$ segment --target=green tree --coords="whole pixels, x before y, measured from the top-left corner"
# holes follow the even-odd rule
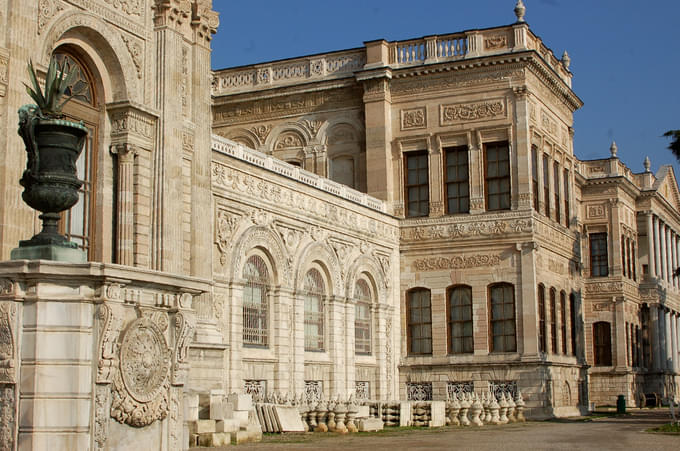
[[[668,147],[679,162],[680,160],[680,130],[671,130],[666,132],[663,136],[671,138],[671,141]]]

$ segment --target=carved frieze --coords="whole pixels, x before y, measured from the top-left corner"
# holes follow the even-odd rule
[[[401,110],[401,130],[414,129],[424,128],[427,126],[426,115],[426,110],[424,106],[419,108]]]
[[[587,293],[592,294],[599,294],[610,293],[615,294],[623,292],[623,282],[618,281],[616,282],[605,282],[589,283],[585,285],[585,289]]]
[[[492,36],[484,39],[484,46],[485,50],[491,50],[500,49],[506,47],[508,42],[507,40],[507,36],[501,35],[499,36]]]
[[[135,35],[141,38],[146,38],[147,33],[145,27],[139,24],[144,22],[145,16],[144,11],[146,0],[106,0],[103,2],[100,0],[64,0],[67,2],[81,9],[90,13],[94,16],[100,17],[119,28]],[[138,10],[140,14],[130,14],[118,7],[107,6],[106,3],[112,3],[116,1],[123,3],[129,3],[128,10]],[[140,3],[136,6],[132,3]],[[160,2],[164,0],[154,0]]]
[[[604,204],[599,204],[597,205],[588,205],[586,209],[586,217],[589,219],[603,219],[607,217],[607,210]]]
[[[220,262],[222,265],[226,264],[226,260],[228,255],[228,251],[231,245],[231,239],[238,226],[242,216],[236,214],[225,210],[218,210],[216,218],[215,236],[215,243],[220,254]]]
[[[114,374],[111,409],[111,417],[117,421],[135,427],[143,427],[166,418],[168,411],[168,392],[170,385],[170,369],[172,356],[165,335],[168,325],[167,313],[156,312],[148,316],[143,316],[133,321],[123,333],[120,342],[119,371]]]
[[[43,30],[50,20],[56,17],[60,11],[63,11],[63,7],[58,0],[39,0],[38,7],[38,34],[41,34]]]
[[[316,137],[317,134],[324,121],[315,119],[313,120],[304,120],[303,123],[313,137]]]
[[[430,239],[446,239],[498,235],[508,233],[515,233],[530,232],[532,229],[532,220],[528,219],[515,219],[483,221],[478,221],[471,223],[441,224],[424,225],[413,227],[402,228],[401,233],[401,240],[407,242],[418,241]]]
[[[524,69],[509,70],[488,72],[479,72],[462,75],[449,73],[439,76],[424,77],[394,78],[391,82],[391,93],[394,95],[406,95],[419,93],[425,91],[447,90],[472,86],[502,81],[524,76]]]
[[[593,312],[612,311],[613,311],[614,307],[613,303],[609,301],[605,302],[592,303],[592,308]]]
[[[15,343],[15,334],[16,304],[8,300],[7,302],[0,302],[0,383],[12,383],[16,382],[15,357],[16,348]]]
[[[131,108],[121,111],[115,111],[111,112],[112,136],[132,136],[147,142],[152,141],[155,137],[155,118],[140,111]]]
[[[446,125],[464,121],[471,121],[488,120],[506,116],[506,108],[504,99],[496,99],[483,102],[441,105],[441,116],[440,120],[442,125]]]
[[[502,262],[499,254],[477,254],[476,255],[447,257],[431,257],[415,260],[413,264],[415,271],[429,271],[455,269],[462,269],[498,266]]]
[[[142,8],[145,6],[146,0],[103,0],[108,4],[112,6],[116,9],[120,9],[125,13],[129,15],[137,16],[141,16],[142,12]]]

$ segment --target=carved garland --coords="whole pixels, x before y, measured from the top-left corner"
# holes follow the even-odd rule
[[[503,100],[495,100],[487,102],[450,105],[442,105],[441,110],[441,120],[442,124],[448,124],[463,121],[491,119],[500,116],[505,116],[505,104]]]
[[[453,269],[475,268],[484,267],[490,267],[499,265],[501,261],[500,255],[494,254],[479,254],[470,256],[456,256],[451,258],[441,257],[431,257],[417,260],[413,262],[414,268],[418,271],[427,271]]]
[[[132,322],[123,334],[121,338],[119,371],[115,375],[113,381],[113,396],[110,415],[117,421],[135,427],[143,427],[166,418],[168,411],[168,392],[170,385],[169,373],[171,362],[171,354],[164,333],[168,326],[166,313],[156,312],[150,317],[142,317]]]

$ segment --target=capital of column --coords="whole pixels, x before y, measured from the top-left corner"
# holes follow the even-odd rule
[[[121,143],[117,144],[111,144],[110,149],[111,154],[117,155],[121,164],[131,162],[133,161],[135,156],[139,154],[139,149],[137,146],[130,143]]]

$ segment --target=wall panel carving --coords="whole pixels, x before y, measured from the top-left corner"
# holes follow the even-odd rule
[[[441,105],[441,114],[440,121],[442,125],[447,125],[455,123],[482,120],[488,120],[498,118],[502,118],[506,116],[506,104],[504,99],[497,99],[476,103],[468,103]]]
[[[424,106],[419,108],[409,109],[401,111],[401,130],[414,129],[425,128],[427,125],[426,114],[426,110]]]
[[[479,254],[468,256],[456,256],[451,258],[441,257],[430,257],[413,261],[414,268],[418,271],[429,271],[453,269],[460,269],[486,267],[498,266],[501,262],[500,255],[494,254]]]
[[[16,314],[17,308],[15,302],[0,302],[0,383],[14,383],[16,379],[16,371],[15,352],[16,354],[15,328]]]

